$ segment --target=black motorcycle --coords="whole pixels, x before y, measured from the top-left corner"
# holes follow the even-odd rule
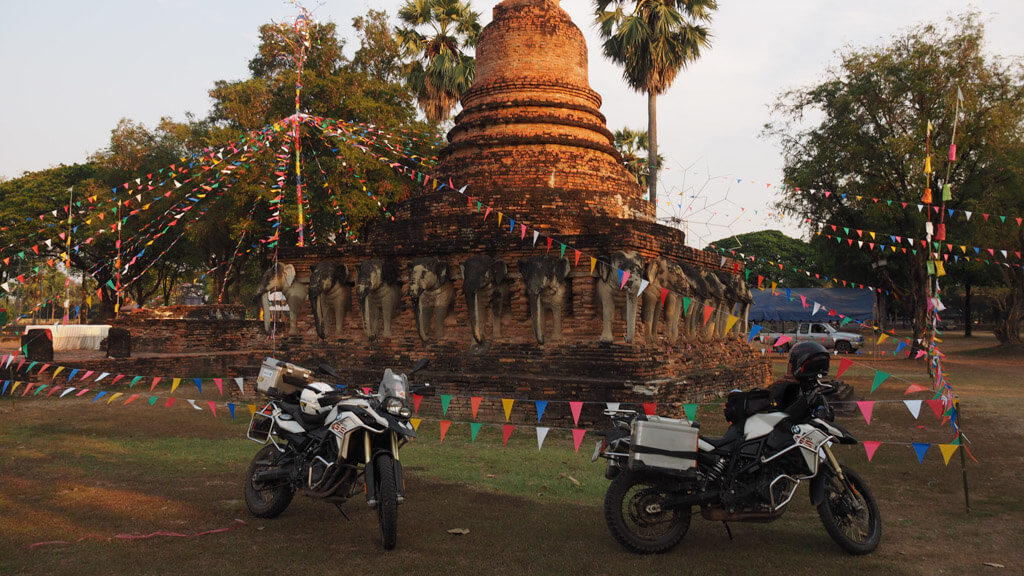
[[[833,384],[820,379],[828,370],[828,353],[816,343],[803,343],[793,348],[789,362],[796,381],[777,385],[773,391],[759,390],[732,393],[727,398],[725,412],[731,424],[724,437],[701,437],[698,423],[646,415],[627,410],[608,410],[613,425],[595,449],[594,459],[607,458],[606,476],[612,480],[605,497],[604,516],[614,539],[635,553],[657,553],[669,550],[685,536],[695,507],[706,520],[729,522],[770,522],[782,516],[800,483],[810,481],[810,497],[830,537],[846,551],[855,555],[871,553],[881,541],[882,527],[877,503],[863,479],[847,466],[840,464],[830,448],[833,443],[855,444],[857,440],[834,422],[834,413],[826,398],[837,390]]]

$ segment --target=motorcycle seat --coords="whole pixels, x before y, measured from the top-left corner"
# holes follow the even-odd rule
[[[715,437],[701,436],[701,439],[707,442],[716,448],[720,448],[729,444],[737,440],[740,436],[739,430],[734,426],[730,426],[724,435],[720,437]]]
[[[323,426],[327,413],[320,415],[310,415],[303,412],[299,405],[286,402],[279,403],[283,413],[282,418],[294,420],[298,422],[307,430],[311,430]]]

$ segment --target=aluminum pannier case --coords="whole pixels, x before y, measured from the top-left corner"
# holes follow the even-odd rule
[[[664,418],[649,415],[647,420],[636,419],[632,425],[632,442],[629,455],[629,467],[633,470],[652,469],[676,473],[695,473],[699,431],[687,420]]]

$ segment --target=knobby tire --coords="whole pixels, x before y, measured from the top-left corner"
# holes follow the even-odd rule
[[[615,540],[634,553],[643,554],[661,553],[670,550],[686,535],[691,519],[690,509],[657,510],[658,505],[664,501],[669,483],[653,475],[624,470],[611,481],[605,497],[604,512],[606,523]]]
[[[381,532],[383,548],[390,551],[397,546],[397,490],[393,456],[385,453],[375,457],[377,483],[377,496],[378,500],[377,509]]]
[[[877,504],[870,490],[859,475],[844,465],[842,471],[854,491],[839,479],[831,469],[822,471],[829,476],[825,478],[824,498],[817,508],[820,517],[827,532],[836,543],[850,554],[857,555],[867,554],[875,550],[880,543],[882,532],[881,518]]]
[[[270,485],[255,482],[254,478],[260,472],[277,468],[276,462],[283,456],[273,444],[268,444],[258,452],[248,467],[244,490],[245,500],[249,512],[254,516],[260,518],[274,518],[280,515],[288,507],[294,496],[294,489],[286,479]]]

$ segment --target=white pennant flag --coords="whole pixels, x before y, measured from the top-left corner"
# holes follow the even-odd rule
[[[60,398],[62,398],[77,389],[74,387],[70,387],[66,389],[65,390],[65,391],[61,393]]]
[[[188,403],[195,409],[201,411],[203,409],[197,405],[195,400],[191,399],[187,399]]]
[[[818,312],[821,308],[820,304],[816,302],[814,302],[813,313],[812,311],[812,316],[818,313]]]
[[[550,428],[546,427],[537,427],[536,430],[537,433],[538,451],[540,451],[543,443]]]
[[[971,217],[973,212],[971,211],[965,211],[966,216],[966,220],[969,221]]]
[[[533,232],[533,247],[535,247],[539,236],[539,231],[535,230]]]
[[[619,410],[620,404],[619,402],[607,402],[606,404],[606,408],[611,411],[615,411]]]
[[[465,185],[461,188],[458,190],[460,194],[464,194],[467,187],[468,187],[468,183],[467,185]]]
[[[647,280],[642,278],[640,287],[638,292],[638,296],[640,296],[649,285],[651,283]]]
[[[918,419],[922,403],[922,400],[904,400],[904,403],[908,409],[915,419]]]
[[[724,255],[721,259],[720,266],[724,268],[726,263],[727,258]]]
[[[105,372],[103,372],[100,376],[96,378],[94,382],[99,382],[101,381],[108,376],[109,376],[109,373]]]
[[[244,393],[243,384],[243,378],[241,377],[235,377],[234,380],[240,391],[240,393]]]

